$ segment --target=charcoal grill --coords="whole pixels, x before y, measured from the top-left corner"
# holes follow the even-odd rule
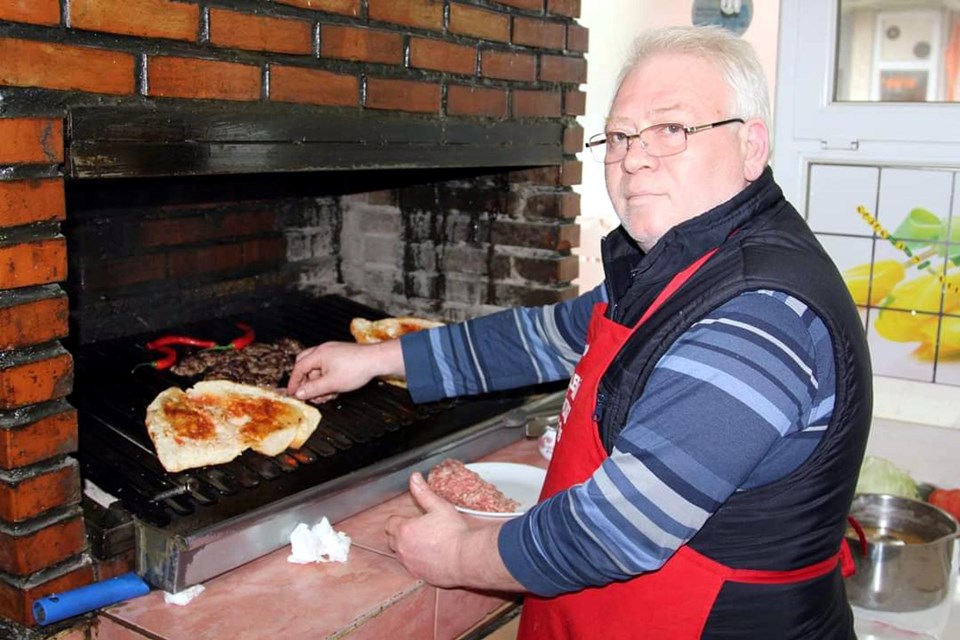
[[[136,364],[155,358],[144,346],[157,332],[74,347],[76,381],[71,401],[78,409],[80,428],[79,458],[83,476],[119,500],[133,518],[138,570],[151,585],[172,592],[183,590],[288,544],[290,531],[300,522],[317,523],[324,515],[333,523],[404,492],[410,472],[425,471],[448,456],[471,461],[524,437],[522,427],[534,417],[557,413],[563,393],[553,386],[473,399],[414,405],[406,391],[378,381],[321,406],[322,422],[305,446],[270,458],[249,450],[229,463],[172,474],[162,468],[144,426],[146,407],[160,392],[171,386],[187,388],[198,380],[144,367],[131,372]],[[310,345],[330,340],[352,340],[348,326],[353,317],[381,318],[383,313],[339,295],[313,297],[292,293],[246,314],[209,320],[164,331],[206,337],[224,343],[237,336],[236,321],[254,326],[258,341],[271,342],[284,336]]]

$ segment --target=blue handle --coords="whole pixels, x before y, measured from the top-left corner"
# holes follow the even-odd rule
[[[106,606],[148,593],[151,587],[135,573],[130,572],[105,581],[95,583],[58,594],[53,594],[36,600],[32,608],[37,624],[44,626]]]

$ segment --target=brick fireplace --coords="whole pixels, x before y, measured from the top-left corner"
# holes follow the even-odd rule
[[[570,188],[579,182],[583,133],[574,120],[584,110],[587,31],[576,23],[581,0],[10,0],[0,3],[0,618],[32,627],[32,600],[128,570],[129,557],[106,562],[90,553],[81,500],[77,415],[68,400],[73,388],[72,345],[162,328],[235,309],[291,288],[315,293],[340,293],[390,313],[414,313],[454,321],[513,305],[557,302],[575,295],[578,197]]]

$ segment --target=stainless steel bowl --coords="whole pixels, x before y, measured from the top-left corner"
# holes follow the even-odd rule
[[[950,595],[953,574],[958,570],[954,563],[959,526],[955,519],[944,511],[925,502],[882,494],[859,494],[854,498],[850,513],[866,533],[866,555],[862,552],[860,540],[852,528],[848,528],[847,535],[857,572],[846,580],[847,596],[852,604],[869,609],[894,612],[918,611],[936,606]]]

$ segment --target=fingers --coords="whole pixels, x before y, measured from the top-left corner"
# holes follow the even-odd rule
[[[301,352],[296,357],[295,364],[290,374],[287,388],[288,394],[293,395],[303,381],[313,370],[305,361],[314,351],[314,347]]]
[[[411,475],[409,482],[409,489],[414,500],[426,513],[434,512],[446,509],[452,509],[453,507],[450,503],[433,492],[421,474],[418,472]]]
[[[335,391],[331,386],[331,381],[329,377],[321,376],[311,379],[303,380],[299,386],[294,388],[293,395],[299,399],[304,400],[309,400],[317,402],[325,402],[337,396]]]
[[[319,345],[300,352],[296,357],[295,366],[291,372],[287,388],[288,394],[300,396],[296,393],[304,383],[305,381],[315,379],[321,377],[323,372],[323,355],[319,351]]]

